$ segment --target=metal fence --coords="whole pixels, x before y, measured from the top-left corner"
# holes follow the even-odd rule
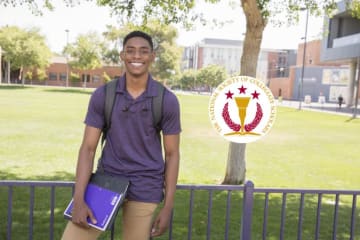
[[[327,239],[348,239],[352,240],[360,239],[360,220],[359,197],[360,191],[304,189],[256,188],[252,182],[248,181],[244,186],[220,185],[178,185],[175,205],[168,233],[160,239],[184,239],[193,240],[204,239],[227,240],[240,239],[244,240],[275,239]],[[6,181],[0,181],[0,239],[36,239],[59,239],[66,222],[62,215],[65,207],[73,192],[73,182],[51,181]],[[115,227],[104,235],[103,239],[119,239],[121,229],[115,221]]]

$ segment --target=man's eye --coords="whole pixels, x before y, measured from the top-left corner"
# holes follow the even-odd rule
[[[143,55],[147,55],[151,52],[148,50],[140,50],[140,54]]]
[[[129,50],[126,50],[126,54],[130,55],[134,55],[136,51],[131,49],[127,49]]]

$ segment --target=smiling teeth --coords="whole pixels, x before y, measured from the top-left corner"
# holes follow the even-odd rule
[[[142,65],[142,63],[131,63],[133,66],[138,67]]]

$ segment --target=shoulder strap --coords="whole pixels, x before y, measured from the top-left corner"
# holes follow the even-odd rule
[[[104,142],[106,138],[106,135],[109,128],[110,130],[111,124],[111,117],[116,96],[116,90],[118,82],[118,78],[109,82],[105,85],[105,101],[104,110],[105,126],[104,126],[102,135],[101,144],[103,145]],[[162,117],[162,113],[163,97],[165,88],[160,82],[156,81],[155,82],[158,88],[158,92],[157,96],[153,97],[152,100],[152,108],[153,124],[159,133],[161,129],[160,125],[160,122]]]
[[[159,133],[161,129],[160,123],[162,116],[163,99],[165,87],[159,82],[157,81],[155,81],[156,84],[158,89],[158,92],[157,96],[153,97],[152,100],[152,106],[153,124],[155,128],[156,128]]]
[[[116,95],[116,90],[118,82],[118,79],[114,79],[106,84],[105,87],[105,100],[104,111],[105,125],[103,129],[103,131],[101,143],[103,146],[104,140],[105,142],[107,132],[108,130],[111,126],[111,117],[114,104]]]

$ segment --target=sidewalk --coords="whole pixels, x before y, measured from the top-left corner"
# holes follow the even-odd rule
[[[326,103],[322,104],[317,102],[313,102],[309,103],[302,102],[300,107],[304,110],[317,111],[324,112],[352,117],[353,117],[354,111],[354,107],[347,108],[345,104],[340,109],[337,103]],[[277,105],[280,106],[290,107],[298,109],[299,107],[299,101],[292,101],[284,100],[281,102],[277,102]],[[356,118],[360,118],[360,105],[356,110]]]

